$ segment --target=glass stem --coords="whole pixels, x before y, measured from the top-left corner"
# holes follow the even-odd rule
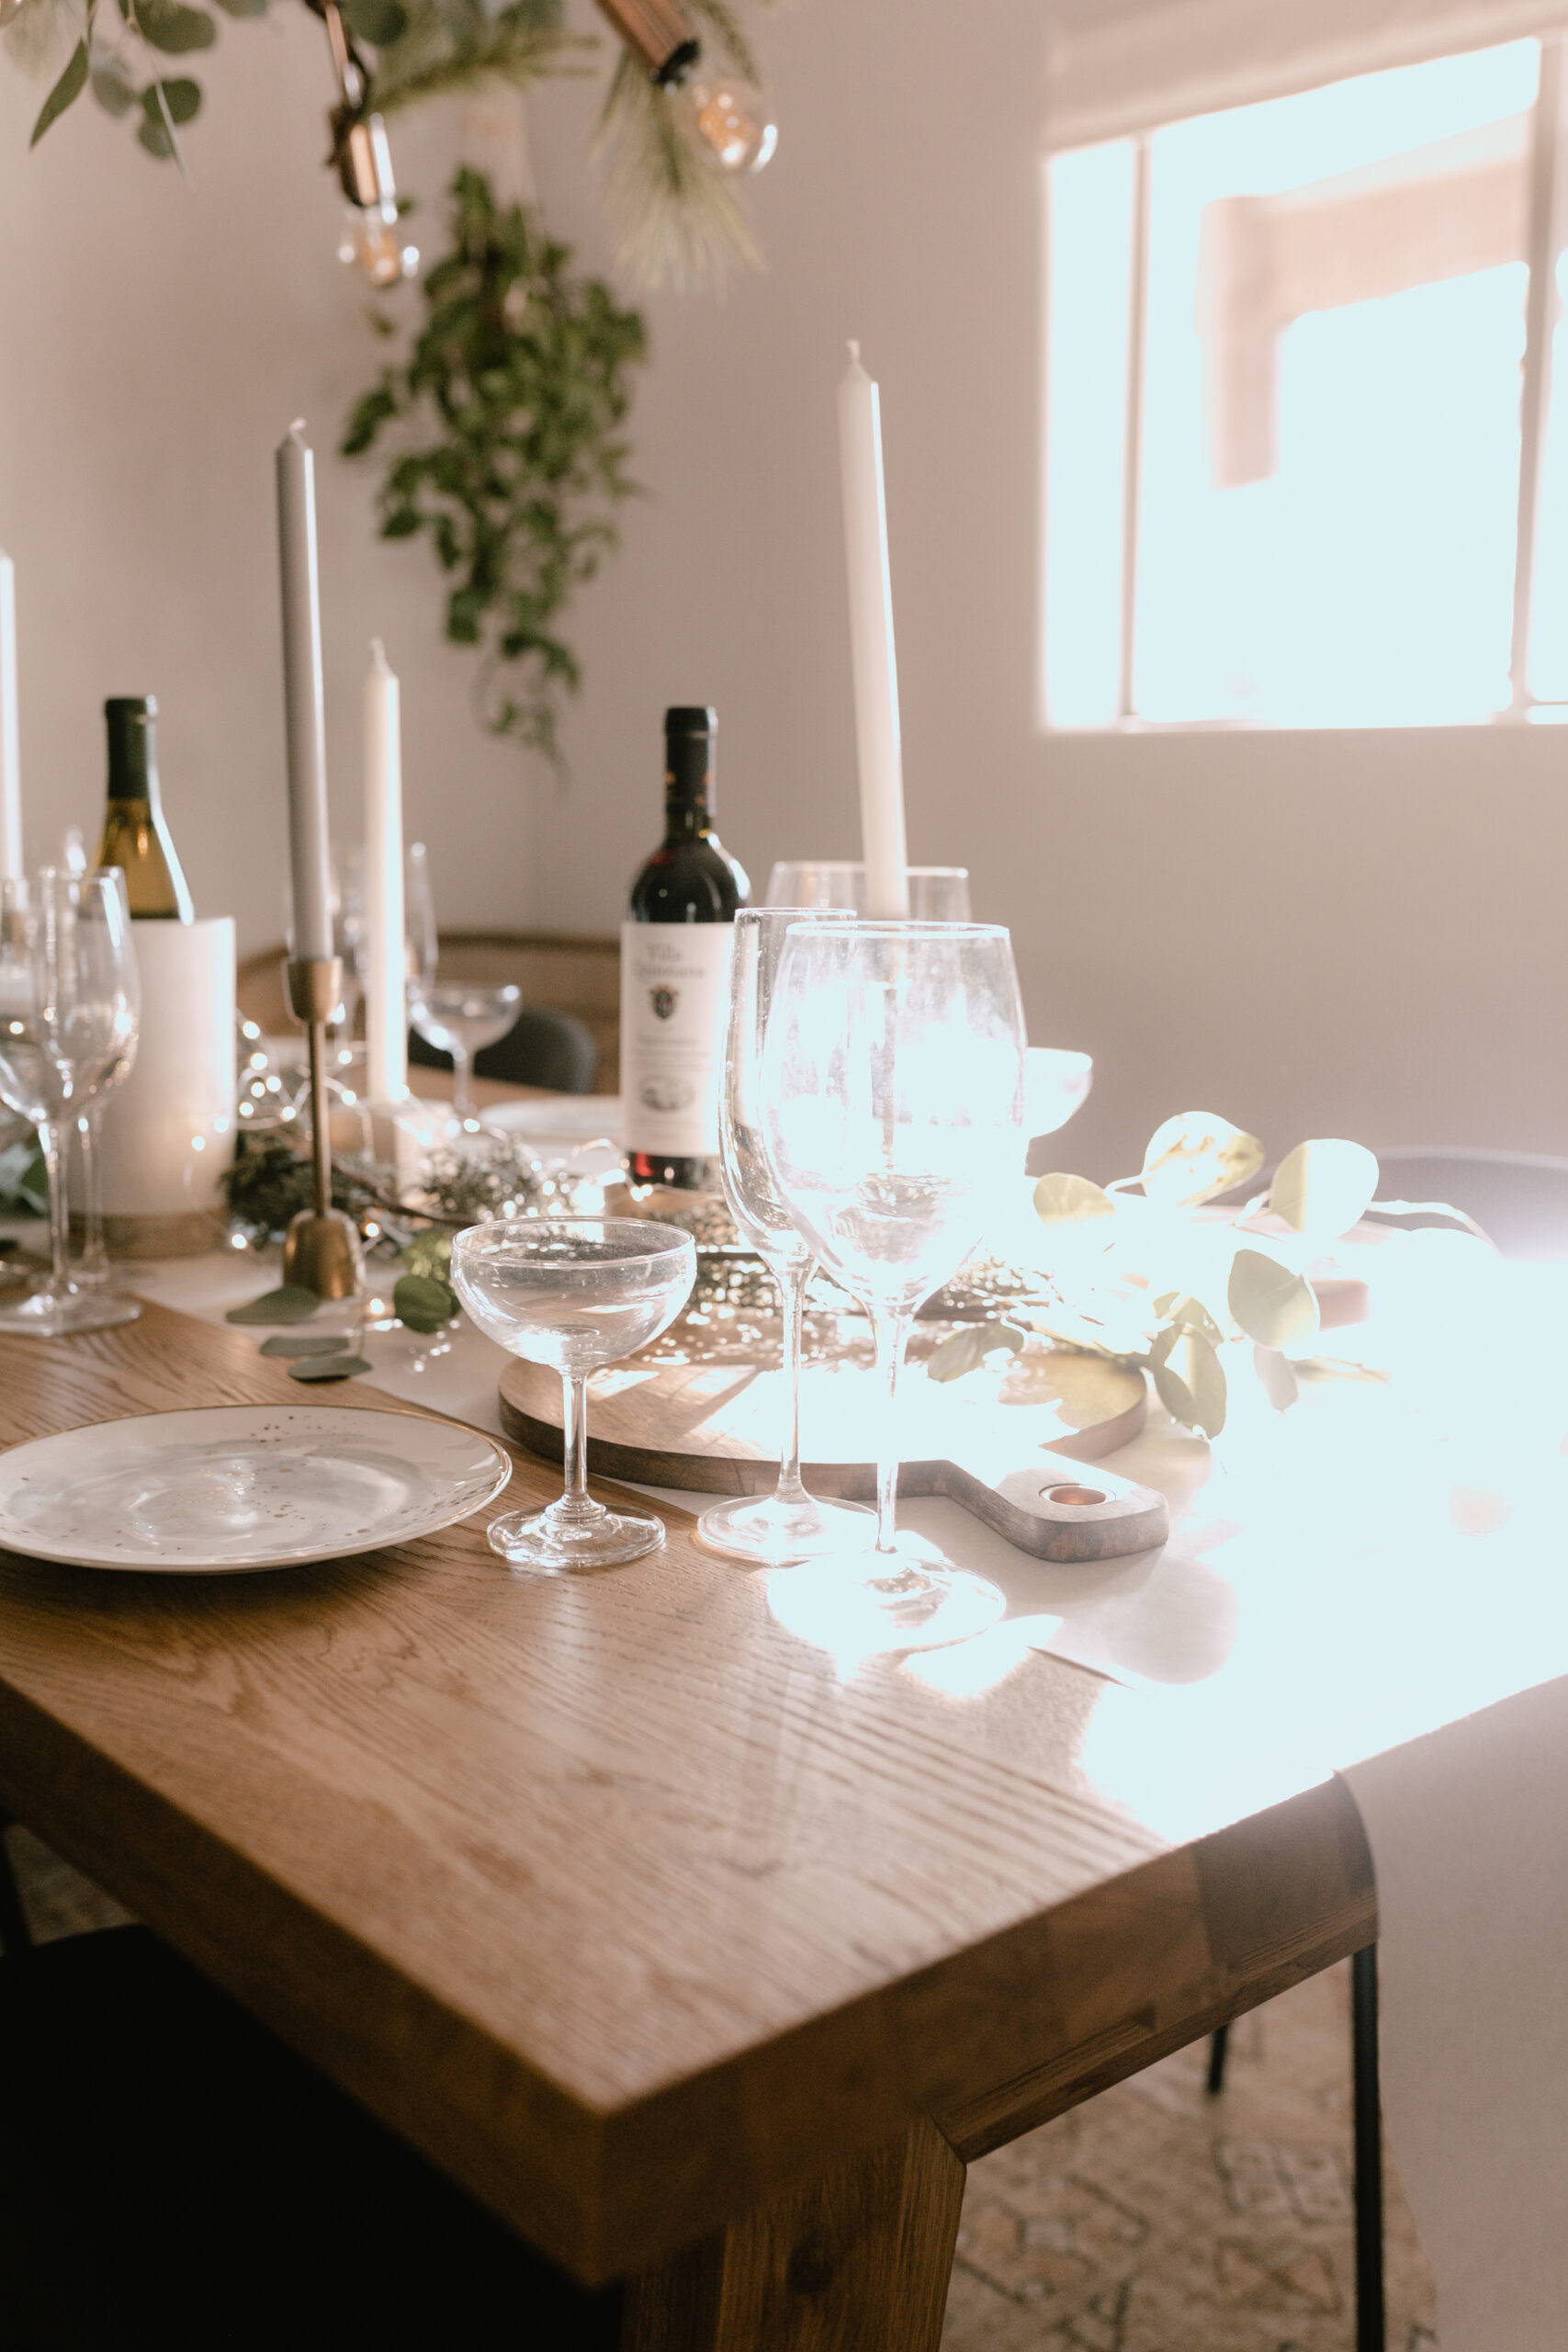
[[[773,1268],[778,1293],[783,1339],[783,1358],[787,1417],[775,1495],[782,1503],[805,1503],[809,1501],[800,1477],[800,1395],[805,1295],[811,1262],[796,1261]]]
[[[587,1377],[563,1374],[563,1429],[566,1482],[561,1498],[550,1510],[554,1519],[578,1522],[599,1517],[604,1508],[591,1498],[587,1489],[586,1433]]]
[[[49,1186],[51,1254],[51,1289],[55,1295],[65,1295],[72,1288],[68,1252],[68,1212],[64,1180],[63,1135],[59,1124],[46,1120],[39,1123],[37,1133],[47,1172]]]
[[[471,1084],[471,1059],[466,1046],[455,1044],[452,1048],[454,1074],[453,1105],[455,1114],[458,1119],[465,1122],[475,1115]]]
[[[878,1312],[873,1315],[876,1365],[885,1397],[877,1469],[877,1555],[889,1555],[896,1552],[896,1509],[899,1455],[896,1409],[897,1381],[911,1320],[909,1314]]]
[[[84,1237],[78,1273],[95,1283],[107,1280],[111,1271],[103,1236],[101,1161],[97,1148],[98,1103],[94,1100],[77,1117],[83,1171]]]

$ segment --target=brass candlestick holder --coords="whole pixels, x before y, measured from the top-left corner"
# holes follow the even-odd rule
[[[342,997],[342,963],[337,957],[314,957],[288,961],[287,974],[291,1008],[307,1028],[312,1135],[314,1207],[299,1212],[290,1222],[284,1242],[283,1274],[285,1283],[310,1290],[324,1300],[356,1296],[364,1287],[360,1238],[352,1218],[332,1206],[332,1158],[326,1066],[326,1024]]]

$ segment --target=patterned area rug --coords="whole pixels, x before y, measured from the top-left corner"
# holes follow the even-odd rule
[[[1213,2098],[1204,2090],[1207,2044],[1190,2048],[971,2166],[942,2352],[1354,2352],[1354,2309],[1351,2232],[1348,1969],[1337,1969],[1237,2021],[1230,2036],[1224,2089]],[[33,1931],[39,1939],[113,1925],[129,1915],[25,1829],[7,1836]],[[1430,2278],[1391,2165],[1384,2164],[1389,2352],[1437,2352]]]
[[[1232,2027],[1224,2091],[1211,2098],[1204,2088],[1207,2044],[1184,2051],[970,2167],[942,2352],[1353,2352],[1354,2328],[1348,1967],[1313,1980]],[[1430,2278],[1393,2170],[1385,2165],[1388,2352],[1437,2352]]]

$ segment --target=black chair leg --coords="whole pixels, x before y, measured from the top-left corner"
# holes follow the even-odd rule
[[[1230,2026],[1227,2021],[1217,2029],[1212,2036],[1206,2081],[1206,2090],[1210,2096],[1217,2096],[1223,2089]]]
[[[15,1957],[32,1949],[32,1939],[9,1852],[5,1840],[5,1829],[10,1826],[7,1818],[0,1815],[0,1951],[8,1957]]]
[[[1381,2102],[1379,2078],[1377,1959],[1375,1943],[1352,1956],[1352,2043],[1357,2352],[1386,2352],[1386,2330],[1383,2265],[1383,2231]]]

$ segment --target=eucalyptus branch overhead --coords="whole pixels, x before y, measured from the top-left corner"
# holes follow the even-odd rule
[[[757,85],[757,62],[733,0],[597,0],[622,44],[599,132],[624,264],[638,282],[717,283],[736,263],[758,260],[756,241],[732,181],[767,163],[777,137]],[[358,224],[340,249],[382,288],[412,272],[418,256],[398,238],[398,207],[384,120],[434,98],[471,93],[498,81],[525,89],[551,74],[581,71],[594,43],[564,29],[561,0],[516,0],[491,11],[479,0],[303,0],[324,25],[339,95],[329,113],[331,156]],[[15,17],[6,45],[17,63],[54,57],[55,76],[33,125],[34,144],[87,92],[110,117],[131,122],[143,152],[186,170],[179,133],[202,109],[203,87],[189,70],[172,74],[161,60],[193,57],[215,45],[219,25],[209,0],[85,0],[82,17],[55,0],[0,0],[0,23]],[[269,0],[215,0],[234,19],[262,16]],[[79,29],[62,65],[57,36],[66,21]]]

